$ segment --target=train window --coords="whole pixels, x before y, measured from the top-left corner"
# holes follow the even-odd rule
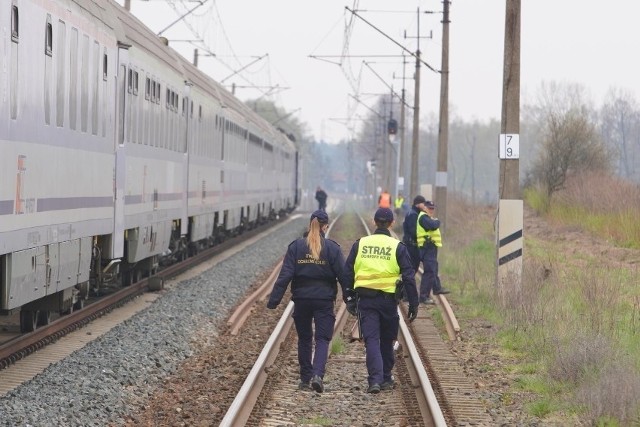
[[[94,40],[93,47],[93,52],[94,74],[95,82],[94,80],[92,99],[92,134],[97,136],[98,132],[98,117],[99,95],[100,67],[100,46],[98,42]]]
[[[149,77],[146,77],[145,90],[145,99],[148,100],[150,99],[151,85],[151,81]]]
[[[202,120],[202,116],[203,112],[202,109],[202,105],[200,105],[199,108],[199,118],[200,122]]]
[[[133,76],[133,93],[136,97],[138,94],[138,79],[139,75],[137,71],[134,71]]]
[[[19,39],[19,13],[17,5],[13,5],[12,8],[11,34],[11,38],[13,42],[18,43]]]
[[[88,71],[89,67],[89,51],[90,41],[88,35],[83,35],[82,40],[82,44],[80,53],[81,55],[80,90],[81,125],[81,130],[86,133],[88,129],[89,94],[89,75]]]
[[[182,101],[182,116],[184,117],[186,115],[187,109],[187,102],[188,102],[187,98],[183,98]]]
[[[106,48],[105,47],[105,52],[103,55],[103,80],[105,81],[107,80],[108,72],[107,73],[108,67],[108,57],[106,52]]]
[[[51,125],[51,89],[53,86],[52,78],[53,74],[52,63],[51,46],[50,41],[52,36],[51,29],[51,16],[47,15],[45,31],[45,55],[46,55],[44,63],[44,116],[46,125]]]
[[[193,118],[193,114],[194,104],[191,100],[190,105],[190,117]]]
[[[166,92],[166,108],[169,108],[170,106],[170,91],[167,87]]]
[[[132,93],[133,83],[133,71],[130,67],[128,70],[128,84],[127,91],[128,93]]]
[[[178,110],[179,100],[179,96],[176,92],[175,94],[174,103],[174,111],[177,112]]]
[[[79,79],[78,78],[78,52],[79,40],[78,38],[79,34],[77,28],[72,27],[70,43],[69,67],[69,79],[70,83],[69,94],[69,124],[71,129],[76,130],[76,123],[78,108],[77,109]]]
[[[60,20],[58,24],[57,38],[58,36],[56,58],[57,66],[57,70],[56,74],[57,78],[56,87],[56,125],[62,128],[64,124],[65,112],[66,78],[65,60],[66,38],[66,24]]]
[[[47,19],[45,31],[45,55],[49,56],[50,58],[52,55],[52,43],[53,45],[52,38],[52,29],[51,18],[48,14]]]
[[[157,96],[155,102],[157,103],[155,104],[160,104],[161,92],[161,84],[158,82],[156,82],[157,89],[156,92]]]

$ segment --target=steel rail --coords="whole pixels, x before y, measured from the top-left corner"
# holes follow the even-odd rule
[[[400,329],[401,333],[399,339],[404,351],[408,352],[409,356],[409,365],[420,385],[420,389],[426,405],[420,405],[420,409],[425,420],[429,418],[433,420],[433,425],[437,427],[446,427],[447,425],[439,403],[434,392],[429,378],[411,334],[400,310],[399,309],[400,325]],[[427,409],[427,413],[422,409]]]
[[[251,308],[256,302],[261,301],[271,292],[273,284],[276,279],[282,265],[282,259],[271,272],[268,278],[238,306],[230,316],[227,322],[227,324],[230,328],[231,335],[237,335],[245,322],[250,316],[252,311]]]
[[[277,325],[269,338],[257,360],[247,377],[236,397],[230,406],[220,424],[220,427],[240,426],[244,426],[250,415],[253,407],[262,389],[268,375],[268,367],[272,365],[279,352],[280,345],[284,340],[289,332],[293,323],[292,315],[294,303],[290,301]]]

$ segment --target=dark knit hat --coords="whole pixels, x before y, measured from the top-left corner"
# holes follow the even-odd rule
[[[413,203],[414,206],[421,203],[425,203],[426,201],[426,200],[422,195],[418,195],[414,198]]]
[[[385,222],[391,222],[394,220],[394,216],[392,210],[388,208],[379,208],[376,212],[374,216],[374,220],[376,221]]]
[[[329,218],[327,213],[325,211],[321,210],[317,210],[312,213],[310,220],[311,221],[315,218],[317,219],[319,223],[327,224],[329,222]]]

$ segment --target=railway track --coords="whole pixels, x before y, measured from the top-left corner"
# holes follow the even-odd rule
[[[166,379],[157,394],[165,394],[165,398],[154,399],[136,414],[132,413],[126,425],[172,425],[186,419],[197,424],[198,420],[216,425],[237,407],[243,410],[247,425],[291,425],[322,423],[333,425],[459,425],[491,425],[485,411],[449,350],[431,319],[431,313],[443,307],[441,298],[437,300],[438,305],[431,308],[421,307],[417,321],[402,327],[394,372],[397,388],[376,395],[366,394],[366,372],[363,343],[351,338],[354,321],[339,304],[336,339],[325,377],[326,393],[302,392],[297,390],[296,334],[283,333],[280,338],[267,339],[280,321],[284,330],[291,317],[278,317],[277,311],[265,310],[264,303],[279,268],[277,263],[271,276],[264,274],[263,289],[256,291],[254,301],[241,304],[220,332],[221,344],[203,350],[204,358],[196,363],[197,372],[188,373],[176,383]],[[345,229],[359,222],[350,213],[334,219],[333,238],[338,240],[345,252],[349,250],[353,241],[365,232]],[[261,355],[259,346],[254,353],[239,350],[256,341],[274,341],[272,346],[280,350],[279,355]],[[248,403],[233,400],[244,388],[258,406],[247,414]],[[429,399],[438,407],[442,418],[429,419]],[[144,298],[133,298],[143,308],[155,294],[146,293]],[[0,370],[0,383],[4,382],[10,369]],[[37,363],[30,355],[22,362],[29,362],[28,370]],[[262,368],[248,364],[245,372],[245,362],[262,361]],[[430,385],[434,392],[423,395]],[[460,400],[455,393],[461,394],[467,401]],[[254,370],[262,376],[251,374]],[[91,331],[89,326],[82,331]]]
[[[366,368],[364,347],[358,336],[354,318],[348,315],[343,304],[338,305],[334,340],[325,377],[325,393],[302,392],[297,389],[297,337],[292,325],[293,303],[290,302],[234,400],[229,407],[220,425],[225,426],[256,425],[261,426],[292,425],[322,423],[333,425],[429,425],[437,426],[466,424],[474,425],[492,425],[480,400],[474,397],[475,392],[441,338],[430,317],[428,310],[422,309],[417,320],[411,324],[405,323],[406,314],[403,310],[394,371],[396,384],[394,389],[375,396],[366,394]],[[437,303],[442,310],[450,340],[456,340],[459,327],[445,296],[438,296]],[[272,275],[236,312],[247,313],[250,305],[263,301],[270,290],[278,270],[278,265]],[[229,327],[231,331],[239,331],[245,318],[234,314],[230,319]],[[343,250],[347,252],[351,245],[343,245]],[[333,224],[340,223],[338,217]]]

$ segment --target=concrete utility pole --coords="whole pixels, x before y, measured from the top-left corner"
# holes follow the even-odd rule
[[[407,197],[411,198],[415,197],[419,192],[418,171],[419,143],[419,126],[420,104],[420,56],[421,54],[419,46],[420,36],[420,13],[418,7],[417,16],[417,49],[415,54],[416,60],[415,72],[414,105],[413,130],[412,141],[411,175],[410,193]]]
[[[442,24],[443,24],[441,71],[441,80],[440,103],[438,144],[437,167],[435,186],[435,199],[438,211],[438,216],[441,221],[441,229],[444,233],[447,223],[446,219],[447,209],[447,181],[448,159],[448,93],[449,71],[449,10],[450,0],[443,0],[444,8]]]
[[[523,204],[519,180],[519,128],[520,112],[519,108],[520,98],[520,46],[521,0],[506,0],[502,110],[501,125],[501,133],[499,137],[499,185],[497,267],[497,283],[499,294],[504,298],[509,288],[519,291],[521,287],[523,256]]]
[[[397,179],[399,180],[401,173],[403,178],[402,188],[406,201],[413,197],[410,193],[408,195],[408,189],[406,169],[406,161],[407,143],[405,135],[405,130],[406,126],[405,121],[405,106],[406,102],[405,97],[405,59],[403,54],[403,69],[401,99],[400,122],[399,126],[400,128],[400,143],[399,141],[400,152],[399,156],[400,160],[399,170]]]

